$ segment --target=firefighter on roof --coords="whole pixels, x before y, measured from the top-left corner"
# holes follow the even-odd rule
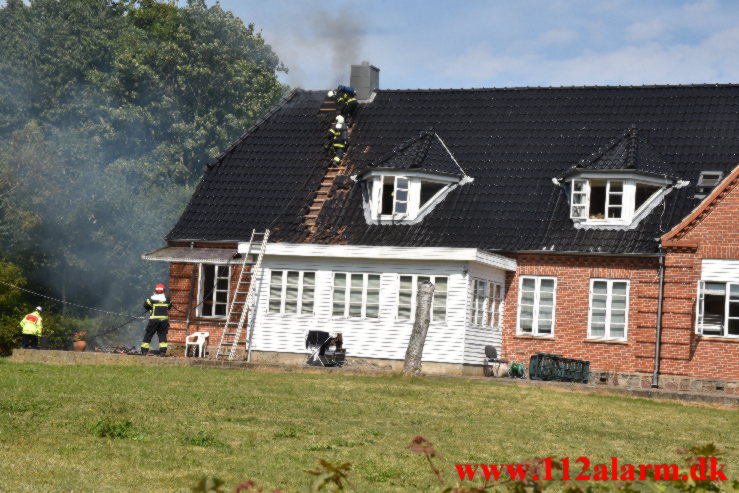
[[[141,354],[145,356],[149,352],[150,346],[154,333],[157,333],[159,344],[159,354],[163,356],[167,351],[167,333],[169,328],[168,317],[168,312],[172,304],[164,293],[165,287],[163,284],[158,284],[155,288],[155,293],[144,302],[144,307],[151,312],[150,318],[146,328],[144,338],[141,347]]]
[[[337,164],[342,160],[348,143],[348,129],[343,116],[339,115],[336,118],[335,123],[329,130],[329,134],[331,138],[334,152],[333,162]]]
[[[22,348],[27,348],[38,349],[39,340],[42,334],[43,326],[41,312],[43,311],[41,306],[37,306],[34,311],[23,318],[20,323],[22,335]]]
[[[339,85],[336,90],[328,91],[328,97],[337,101],[337,103],[341,104],[341,114],[343,117],[348,119],[352,117],[358,105],[358,102],[356,96],[356,92],[352,87],[341,85]]]

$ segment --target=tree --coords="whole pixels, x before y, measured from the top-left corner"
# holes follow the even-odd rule
[[[191,1],[185,6],[154,0],[32,0],[29,5],[13,0],[0,9],[0,247],[8,258],[22,268],[34,290],[93,306],[137,309],[139,299],[150,283],[165,276],[163,266],[143,263],[141,253],[157,248],[183,208],[208,159],[220,152],[271,107],[285,92],[276,75],[286,70],[252,24],[247,25],[218,5],[207,7],[203,1]]]

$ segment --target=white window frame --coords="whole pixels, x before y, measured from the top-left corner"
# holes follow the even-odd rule
[[[230,291],[232,270],[230,265],[223,264],[201,263],[199,265],[198,279],[197,316],[201,318],[218,319],[225,319],[227,315],[230,302]],[[217,297],[217,293],[225,291],[216,288],[219,279],[224,279],[218,276],[218,271],[220,267],[225,267],[228,272],[227,276],[228,286],[226,290],[226,299],[225,303],[221,302],[216,302]],[[216,305],[225,305],[226,313],[222,315],[211,315],[205,314],[203,309],[205,301],[204,297],[209,293],[213,303],[213,312],[215,312]],[[210,267],[215,268],[214,275],[214,280],[215,286],[205,286],[205,268]]]
[[[374,320],[379,320],[382,304],[382,273],[376,273],[338,272],[333,272],[332,277],[331,302],[331,316],[335,319],[351,319]],[[361,316],[350,316],[350,309],[351,279],[355,276],[361,276],[363,280],[362,287]],[[369,276],[378,276],[378,292],[377,317],[367,317],[367,296],[368,292]],[[345,275],[346,283],[344,287],[344,306],[343,315],[334,315],[334,309],[335,302],[334,295],[336,288],[336,275]]]
[[[556,321],[557,295],[557,276],[523,275],[519,277],[518,293],[516,335],[540,337],[554,337],[555,333]],[[553,280],[552,318],[551,327],[551,332],[540,332],[539,327],[539,320],[541,285],[541,280]],[[535,281],[534,294],[534,300],[531,332],[524,331],[521,327],[521,317],[523,282],[527,279],[532,279]]]
[[[667,186],[671,184],[671,180],[625,173],[621,174],[609,173],[583,173],[570,180],[570,218],[576,223],[595,226],[630,226],[635,220],[639,221],[643,212],[653,205],[658,198],[664,195]],[[591,219],[589,215],[591,196],[591,181],[606,181],[606,187],[604,209],[604,218]],[[636,189],[638,185],[645,185],[659,187],[642,205],[636,208]],[[616,207],[621,207],[621,216],[617,218],[608,218],[608,211]],[[619,180],[623,184],[621,192],[611,192],[611,183]],[[622,199],[620,206],[611,204],[611,195],[621,195]],[[575,197],[584,197],[584,203],[577,203]],[[583,215],[578,215],[576,211],[579,207],[583,208]],[[584,185],[581,191],[576,191],[576,185]]]
[[[739,339],[739,334],[729,334],[728,329],[729,320],[739,320],[739,317],[734,317],[730,316],[731,290],[732,286],[739,286],[739,281],[712,281],[700,280],[698,283],[698,289],[696,303],[696,319],[695,332],[703,337],[720,338]],[[704,300],[705,283],[725,284],[725,295],[724,316],[720,334],[711,333],[707,334],[704,333],[704,311],[705,313]],[[734,303],[739,304],[739,300]]]
[[[428,278],[434,284],[435,288],[432,298],[431,315],[431,323],[446,323],[447,319],[448,307],[449,279],[448,275],[405,274],[404,274],[399,274],[397,279],[398,293],[396,303],[396,308],[395,312],[396,320],[402,322],[413,322],[415,319],[415,311],[417,303],[418,285],[419,283],[418,278]],[[400,315],[400,307],[405,305],[401,305],[400,299],[401,291],[401,277],[411,277],[411,296],[409,318],[402,318]],[[446,278],[446,291],[439,291],[439,293],[443,292],[446,296],[444,299],[444,314],[443,319],[435,319],[435,312],[438,307],[436,294],[437,278]]]
[[[368,198],[364,205],[366,211],[370,211],[366,216],[368,220],[375,224],[413,224],[421,220],[456,186],[463,183],[459,178],[448,176],[442,176],[426,172],[415,172],[385,170],[381,171],[372,171],[363,177],[367,184]],[[383,204],[383,193],[386,179],[393,182],[393,201],[392,214],[382,214]],[[420,203],[421,197],[421,188],[423,183],[432,183],[445,185],[423,204]],[[407,190],[407,196],[405,201],[397,200],[397,192]],[[407,180],[407,189],[397,187],[402,179]],[[398,204],[405,204],[405,212],[398,212]]]
[[[294,269],[270,269],[269,274],[269,285],[267,293],[268,296],[267,313],[269,313],[292,316],[311,317],[315,316],[315,296],[316,286],[315,281],[316,275],[315,271],[301,271]],[[286,311],[288,279],[289,272],[298,273],[298,290],[296,304],[296,312]],[[272,302],[278,299],[272,297],[272,290],[273,274],[280,272],[280,306],[278,310],[273,309]],[[305,298],[305,274],[313,274],[314,283],[313,286],[313,298],[309,300]],[[304,313],[303,308],[303,304],[307,301],[311,301],[313,305],[309,312]]]
[[[503,283],[476,278],[471,278],[471,298],[469,319],[472,326],[483,328],[491,328],[499,331],[502,327],[502,319],[505,294],[505,287]],[[481,309],[478,302],[479,297],[475,294],[479,292],[480,285],[484,294],[482,298],[482,307]],[[498,297],[494,297],[497,289]]]
[[[591,278],[589,286],[589,296],[588,325],[587,338],[593,340],[628,341],[628,335],[630,304],[630,279]],[[626,283],[626,302],[624,316],[624,333],[623,337],[611,337],[611,319],[613,283]],[[606,302],[605,332],[603,336],[593,336],[591,331],[593,310],[593,297],[594,293],[593,288],[595,282],[607,282]]]

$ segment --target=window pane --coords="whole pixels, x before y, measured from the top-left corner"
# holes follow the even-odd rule
[[[349,309],[349,316],[352,317],[361,317],[361,303],[356,303],[354,304],[350,304]]]
[[[610,337],[615,338],[623,338],[625,334],[625,330],[623,325],[614,325],[612,324],[610,328]]]
[[[398,319],[401,320],[410,320],[411,314],[411,308],[408,306],[400,306],[398,309]]]
[[[572,216],[576,218],[583,218],[586,216],[585,211],[585,207],[583,206],[574,206],[572,209]]]
[[[314,286],[315,284],[315,273],[313,272],[305,272],[303,276],[303,280],[304,286]]]
[[[611,206],[622,205],[622,198],[623,196],[619,194],[611,194],[609,198],[609,205]]]
[[[418,276],[417,279],[417,285],[422,283],[423,282],[431,282],[431,277],[429,276]]]
[[[540,301],[541,305],[549,306],[553,306],[554,302],[554,296],[552,292],[541,292],[540,295]]]
[[[539,320],[538,327],[538,332],[540,333],[544,333],[548,334],[551,333],[552,329],[552,321],[550,320]]]
[[[334,279],[334,286],[337,287],[344,287],[346,284],[346,274],[335,274]]]
[[[224,304],[217,304],[214,311],[216,316],[225,316],[226,314],[226,305]]]
[[[521,305],[520,310],[520,314],[521,318],[533,319],[533,306],[523,305]]]
[[[361,305],[362,299],[362,291],[360,290],[356,290],[352,289],[350,292],[350,302],[353,303],[360,303]]]
[[[406,178],[398,177],[396,183],[398,189],[407,189],[408,187],[408,179]]]
[[[591,322],[593,326],[598,325],[603,325],[605,324],[606,316],[606,312],[604,311],[599,311],[601,310],[596,311],[594,310],[591,316]]]
[[[403,290],[411,290],[412,288],[412,276],[401,276],[400,279],[400,289]]]
[[[363,288],[363,276],[360,274],[350,275],[351,279],[351,285],[352,289],[357,288]]]
[[[573,182],[573,191],[576,192],[583,192],[584,190],[584,186],[585,182],[581,180],[576,180],[574,181]]]
[[[404,202],[407,201],[408,194],[408,190],[397,190],[395,195],[396,201],[400,201]]]
[[[297,312],[297,300],[286,300],[285,305],[285,313],[291,313],[296,314]]]
[[[301,312],[301,314],[311,314],[313,313],[314,303],[311,299],[311,301],[305,301],[305,299],[302,303]]]
[[[625,282],[613,282],[612,287],[612,294],[617,295],[624,295],[624,297],[627,293],[627,283]]]
[[[521,318],[520,323],[520,327],[522,332],[531,332],[533,327],[533,319],[529,318]]]
[[[291,300],[297,299],[298,295],[298,286],[287,285],[286,290],[286,299],[293,299]]]
[[[553,311],[551,307],[540,307],[539,314],[540,324],[538,325],[541,325],[541,321],[542,319],[551,320]]]
[[[522,290],[527,291],[532,291],[535,289],[535,285],[536,285],[535,279],[531,278],[524,278],[523,277],[521,287],[522,285]]]
[[[278,298],[274,300],[270,300],[269,305],[269,311],[272,312],[278,313],[280,310],[281,306],[281,302]]]
[[[554,290],[554,280],[552,279],[541,279],[540,288],[542,292],[553,292]]]
[[[368,305],[366,308],[366,317],[369,318],[379,318],[379,306],[375,305]]]
[[[367,304],[379,304],[379,291],[373,290],[367,292]]]
[[[611,305],[612,309],[617,310],[625,310],[627,306],[627,298],[622,296],[614,296],[612,300],[612,304]]]
[[[739,300],[739,284],[730,284],[730,298],[733,300]]]
[[[573,197],[573,204],[580,205],[584,205],[585,201],[585,194],[575,194]]]
[[[622,216],[622,211],[620,206],[616,207],[609,207],[608,214],[608,218],[621,218]]]
[[[739,302],[731,302],[729,306],[729,317],[739,317]]]
[[[730,319],[728,325],[728,334],[733,335],[739,335],[739,319]]]
[[[216,288],[220,290],[228,290],[228,280],[226,279],[219,279],[217,282]]]
[[[368,289],[379,289],[380,285],[380,276],[378,275],[369,275],[368,278]]]
[[[303,300],[311,300],[314,298],[315,288],[313,287],[304,286],[303,288],[303,292],[302,294]]]
[[[593,309],[605,309],[607,306],[607,297],[605,296],[597,295],[593,295],[592,306]]]
[[[412,300],[412,296],[410,292],[402,292],[402,290],[399,294],[399,304],[402,305],[410,305]]]
[[[591,336],[596,337],[604,337],[605,333],[605,325],[603,324],[595,324],[595,323],[591,325]]]
[[[623,182],[621,181],[612,180],[611,182],[610,180],[610,191],[613,192],[621,192],[623,189]]]
[[[611,326],[616,325],[624,325],[625,323],[625,312],[621,311],[612,311],[611,314]]]
[[[406,213],[407,211],[407,204],[404,202],[396,202],[395,205],[395,212],[398,213]]]
[[[218,276],[221,277],[225,277],[227,278],[229,274],[229,267],[227,266],[218,266]]]
[[[598,294],[603,294],[603,295],[607,294],[607,282],[605,281],[594,281],[593,284],[593,293]]]
[[[521,297],[521,304],[532,305],[534,304],[534,292],[522,292]]]
[[[227,299],[227,292],[222,292],[218,291],[220,292],[216,292],[216,302],[219,303],[226,303]]]
[[[448,277],[436,277],[435,280],[435,292],[446,292],[447,290]]]
[[[271,271],[270,283],[273,284],[281,283],[282,277],[282,271],[278,271],[272,270],[274,271]]]
[[[280,299],[282,294],[282,286],[279,284],[274,284],[274,283],[270,285],[270,298],[273,299]]]
[[[445,321],[446,310],[443,308],[438,308],[434,307],[433,312],[433,321],[437,322],[441,322]]]
[[[287,276],[287,283],[292,284],[297,284],[299,281],[299,272],[293,271],[288,271]]]

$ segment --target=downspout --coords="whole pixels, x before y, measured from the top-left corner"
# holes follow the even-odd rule
[[[665,264],[664,263],[665,253],[661,245],[659,247],[659,279],[658,302],[655,341],[655,345],[654,368],[651,387],[655,388],[659,387],[660,346],[661,342],[662,320],[663,300]]]
[[[190,288],[186,321],[186,339],[189,335],[189,326],[191,318],[192,305],[193,299],[194,281],[197,268],[197,264],[193,263],[190,281]],[[190,245],[191,251],[194,247],[194,242],[191,242]]]

